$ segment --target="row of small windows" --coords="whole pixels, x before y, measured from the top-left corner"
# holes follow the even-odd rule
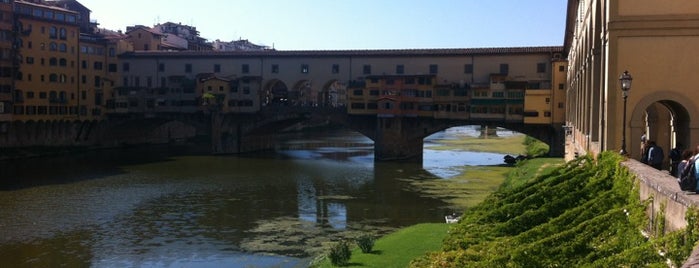
[[[67,67],[67,59],[63,58],[55,58],[53,57],[49,59],[49,66]],[[92,68],[95,70],[104,70],[104,63],[100,61],[96,61],[92,63]],[[108,64],[108,72],[117,72],[117,64]],[[24,61],[28,64],[34,64],[35,61],[33,57],[26,57]],[[88,69],[88,61],[81,61],[81,69]],[[40,64],[42,65],[46,64],[44,58],[40,58]],[[74,61],[71,61],[70,67],[74,67],[75,63]]]
[[[387,102],[383,103],[381,107],[376,103],[351,102],[350,105],[350,109],[376,110],[380,109],[391,110],[398,107],[401,110],[437,111],[446,112],[466,112],[482,114],[504,114],[506,110],[508,114],[531,116],[523,111],[523,107],[519,106],[514,106],[505,108],[505,106],[498,105],[494,106],[481,106],[477,105],[471,106],[464,103],[444,104],[423,104],[408,102],[400,103],[400,106],[396,107],[395,103]],[[546,117],[550,117],[552,113],[548,112],[544,112]]]
[[[439,64],[430,64],[427,70],[429,74],[439,74]],[[466,74],[474,74],[474,64],[465,64],[462,71]],[[547,70],[547,63],[537,63],[536,68],[537,73],[545,73]],[[404,64],[395,65],[395,74],[406,74],[406,68]],[[499,64],[499,74],[509,74],[509,64]],[[367,75],[372,74],[372,65],[362,65],[362,74]],[[246,74],[250,73],[251,69],[249,64],[242,64],[240,67],[240,73]],[[301,64],[299,71],[304,74],[310,73],[310,64]],[[340,73],[340,64],[332,64],[329,71],[333,74]],[[184,73],[193,73],[193,66],[190,62],[184,65]],[[270,69],[271,73],[280,73],[280,66],[277,64],[271,64]],[[212,69],[215,74],[221,72],[221,64],[214,64]],[[158,63],[158,72],[165,72],[166,68],[164,63]],[[128,63],[124,63],[122,70],[128,72],[130,68]],[[564,68],[562,65],[560,68]]]
[[[77,106],[30,106],[14,105],[14,114],[17,115],[77,115],[79,114],[84,116],[88,114],[88,110],[86,106],[80,106],[79,110]],[[92,109],[92,115],[96,116],[101,115],[101,109],[97,108]]]
[[[54,10],[46,9],[38,7],[34,7],[23,5],[15,5],[15,12],[20,14],[29,15],[38,18],[57,21],[62,22],[72,23],[76,23],[77,19],[76,15],[67,13],[59,12]]]
[[[242,87],[242,93],[247,95],[251,93],[251,91],[250,87],[246,86]],[[237,93],[239,92],[239,88],[237,87],[230,87],[230,92],[233,93]],[[210,92],[214,91],[213,87],[211,86],[207,86],[207,91]],[[218,89],[219,92],[223,92],[225,90],[223,86],[219,86]]]

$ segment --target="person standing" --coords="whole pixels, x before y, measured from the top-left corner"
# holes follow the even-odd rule
[[[693,159],[694,153],[690,150],[684,150],[682,153],[681,157],[681,161],[678,163],[677,168],[677,172],[676,176],[679,180],[684,172],[685,169],[688,165]]]
[[[673,176],[678,176],[681,171],[681,169],[679,169],[678,164],[683,160],[682,155],[682,145],[678,143],[669,153],[670,165],[670,174]]]
[[[649,141],[648,158],[648,164],[657,169],[657,170],[661,170],[664,157],[664,153],[662,148],[659,146],[653,141]]]
[[[641,136],[641,140],[640,149],[642,161],[642,163],[645,158],[647,161],[647,155],[646,155],[648,147],[647,144],[648,140],[647,139],[647,135],[645,130]],[[646,163],[645,161],[644,163]]]

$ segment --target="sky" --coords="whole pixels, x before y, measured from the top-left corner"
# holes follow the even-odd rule
[[[158,23],[172,22],[195,26],[202,37],[212,41],[216,40],[227,41],[246,39],[253,43],[273,47],[278,50],[323,50],[378,49],[461,48],[540,46],[559,46],[563,44],[567,0],[294,0],[122,0],[118,1],[98,0],[77,0],[92,11],[91,18],[99,23],[100,27],[115,30],[125,30],[127,26],[138,25],[152,26]]]

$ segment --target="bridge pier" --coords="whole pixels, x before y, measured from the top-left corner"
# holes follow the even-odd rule
[[[422,163],[423,157],[423,139],[426,135],[420,129],[418,120],[414,118],[396,117],[388,117],[384,118],[377,118],[376,134],[374,139],[375,153],[375,161],[393,161],[397,160],[409,162],[417,162]]]

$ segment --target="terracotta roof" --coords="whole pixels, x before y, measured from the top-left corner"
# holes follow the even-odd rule
[[[134,57],[160,57],[164,56],[173,57],[257,57],[264,56],[297,57],[301,56],[310,57],[327,57],[350,56],[378,57],[389,56],[459,56],[482,55],[530,54],[547,53],[562,53],[564,47],[560,46],[544,46],[540,47],[507,47],[485,48],[462,48],[440,49],[397,49],[375,50],[286,50],[242,51],[183,51],[179,52],[159,51],[139,51],[122,54],[121,57],[131,58]]]

